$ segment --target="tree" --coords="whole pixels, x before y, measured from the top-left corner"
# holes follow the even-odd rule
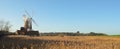
[[[8,22],[10,21],[0,21],[0,31],[4,31],[9,32],[12,25]]]
[[[78,30],[77,33],[80,33]]]

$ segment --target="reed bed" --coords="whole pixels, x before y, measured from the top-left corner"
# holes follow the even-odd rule
[[[8,37],[4,37],[0,38],[0,48],[3,49],[120,49],[120,38],[118,37],[103,36],[63,36],[65,37],[57,36],[41,36],[37,37],[23,36],[6,36]]]

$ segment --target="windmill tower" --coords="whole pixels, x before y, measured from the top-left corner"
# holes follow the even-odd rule
[[[26,18],[26,15],[23,16],[24,20],[24,26],[25,30],[30,31],[32,31],[32,18],[28,18],[30,17]]]

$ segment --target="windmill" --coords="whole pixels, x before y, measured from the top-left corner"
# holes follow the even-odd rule
[[[27,16],[26,15],[23,15],[23,18],[24,18],[24,27],[25,29],[30,31],[32,30],[32,21],[35,25],[38,26],[34,19],[32,18],[33,16],[30,15],[27,11],[25,11],[26,12]],[[27,17],[27,16],[29,16]]]
[[[20,27],[22,28],[19,30],[18,29],[16,33],[19,35],[39,35],[39,31],[34,31],[32,28],[32,22],[37,26],[38,26],[34,19],[32,17],[34,16],[32,16],[26,11],[25,10],[26,15],[23,15],[24,23],[24,27]]]

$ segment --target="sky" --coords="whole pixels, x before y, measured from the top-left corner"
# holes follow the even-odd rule
[[[0,0],[0,20],[3,20],[8,21],[13,25],[11,31],[15,31],[14,32],[22,27],[24,22],[23,21],[23,15],[25,14],[25,10],[26,10],[31,14],[29,15],[33,15],[33,19],[37,22],[38,26],[37,27],[34,23],[33,25],[33,29],[35,30],[39,30],[39,32],[75,32],[79,31],[83,33],[96,32],[100,33],[113,34],[120,34],[120,0]]]

